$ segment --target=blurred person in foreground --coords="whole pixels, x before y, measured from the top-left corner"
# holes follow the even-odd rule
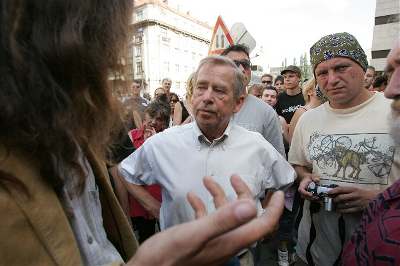
[[[0,131],[0,236],[0,262],[5,265],[121,265],[124,261],[131,265],[217,265],[264,235],[272,232],[281,211],[282,195],[277,193],[266,214],[256,219],[256,204],[249,199],[246,185],[238,178],[233,181],[233,186],[238,195],[239,199],[227,204],[225,195],[212,180],[204,181],[216,202],[217,211],[207,217],[202,202],[194,195],[189,196],[198,220],[172,228],[147,240],[139,249],[128,222],[112,191],[104,163],[112,132],[119,120],[108,87],[109,70],[116,65],[121,56],[117,54],[127,37],[132,1],[125,0],[93,1],[31,1],[17,0],[13,1],[0,1],[0,59],[0,127],[8,129]]]

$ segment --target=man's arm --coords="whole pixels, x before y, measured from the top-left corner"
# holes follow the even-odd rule
[[[154,176],[151,165],[150,160],[152,160],[151,155],[149,159],[150,149],[145,150],[145,145],[149,145],[147,140],[141,147],[128,157],[119,164],[117,174],[119,179],[123,181],[125,186],[128,191],[145,209],[151,213],[151,215],[157,218],[159,217],[159,212],[161,204],[158,200],[153,197],[148,191],[144,189],[143,185],[149,185],[157,183],[153,176]]]
[[[129,193],[130,194],[154,217],[158,219],[161,205],[161,203],[156,199],[142,186],[129,183],[126,181],[124,181],[126,187]]]
[[[240,178],[233,176],[231,180],[232,185],[238,195],[238,199],[229,203],[221,187],[209,177],[205,179],[204,184],[213,197],[217,210],[211,214],[207,216],[205,207],[201,200],[193,194],[188,193],[188,199],[196,214],[197,220],[172,227],[152,237],[143,243],[133,258],[127,263],[131,266],[166,265],[189,265],[193,266],[204,265],[221,265],[244,248],[248,247],[259,239],[272,233],[276,227],[283,210],[284,198],[283,193],[279,191],[274,194],[262,216],[255,218],[257,213],[254,201],[250,199],[251,193],[248,187]]]

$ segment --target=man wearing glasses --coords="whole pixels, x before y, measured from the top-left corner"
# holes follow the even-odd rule
[[[244,89],[244,102],[239,112],[234,115],[233,120],[239,125],[251,131],[258,132],[269,142],[273,145],[275,149],[285,156],[281,128],[278,117],[272,107],[269,106],[256,97],[247,93]],[[245,76],[244,87],[247,87],[251,78],[251,62],[249,56],[248,48],[245,45],[237,44],[226,48],[221,55],[230,58],[242,72]]]
[[[270,74],[263,74],[261,78],[261,82],[264,87],[266,87],[272,85],[273,80],[273,76]]]

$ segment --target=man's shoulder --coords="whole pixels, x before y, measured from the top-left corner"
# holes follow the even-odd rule
[[[231,126],[231,131],[234,135],[234,136],[239,138],[243,141],[257,143],[268,143],[262,135],[258,132],[249,130],[242,126],[234,122]]]
[[[247,97],[249,99],[243,103],[246,106],[242,106],[246,109],[250,109],[253,110],[258,113],[263,112],[263,113],[274,114],[275,112],[275,110],[269,105],[260,99],[254,96],[249,94]]]
[[[188,123],[188,124],[176,126],[171,127],[164,130],[164,131],[157,134],[155,135],[162,139],[164,138],[167,139],[171,139],[169,138],[175,139],[180,136],[186,135],[188,133],[193,132],[194,128],[192,127],[194,127],[193,123]]]

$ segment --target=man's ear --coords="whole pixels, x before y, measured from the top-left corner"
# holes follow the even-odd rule
[[[233,112],[236,113],[240,110],[244,102],[245,96],[245,94],[242,94],[242,96],[241,94],[237,100],[236,98],[235,105]]]

